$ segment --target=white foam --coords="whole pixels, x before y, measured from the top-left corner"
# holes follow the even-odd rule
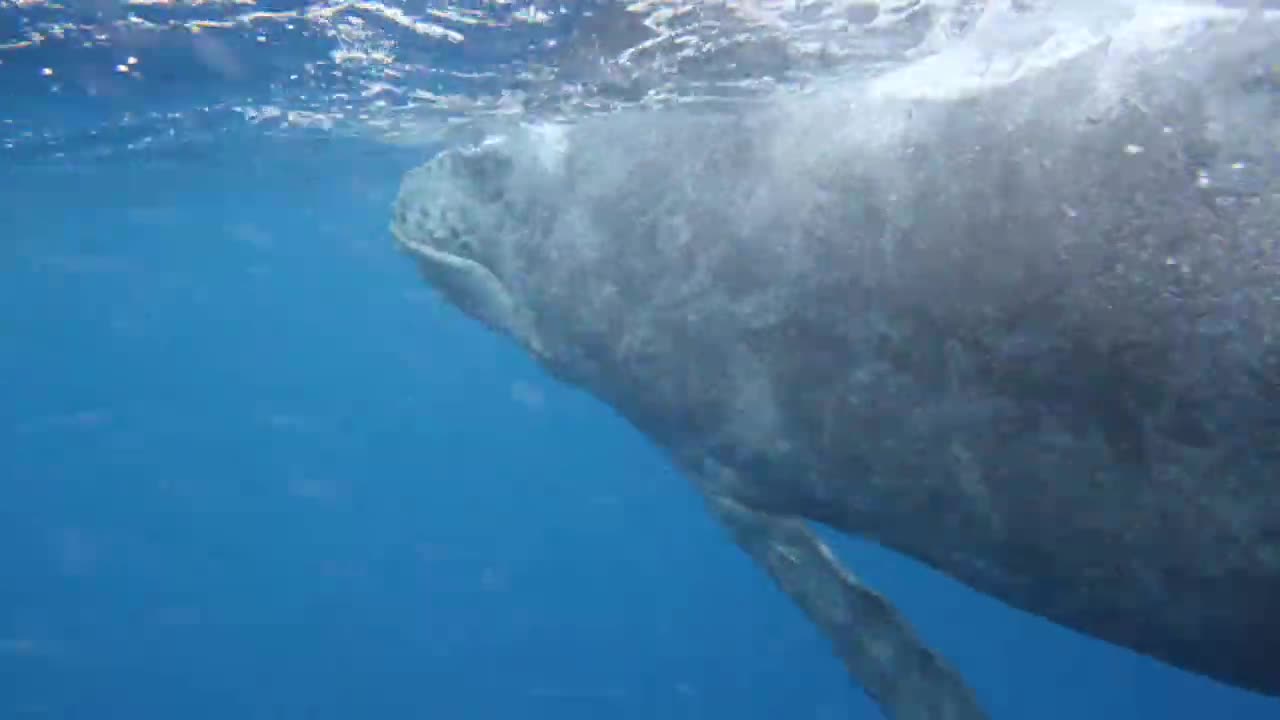
[[[1018,17],[1010,13],[993,13],[973,35],[937,53],[887,73],[871,82],[870,95],[903,99],[956,99],[971,97],[1062,65],[1092,51],[1105,49],[1111,57],[1126,56],[1176,47],[1202,28],[1205,21],[1232,23],[1244,21],[1245,13],[1206,3],[1130,2],[1093,7],[1077,5],[1065,11],[1051,10]],[[1276,20],[1276,13],[1266,13],[1266,20]]]

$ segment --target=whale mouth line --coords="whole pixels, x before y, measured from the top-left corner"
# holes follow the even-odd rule
[[[544,356],[544,347],[533,327],[529,312],[517,301],[501,278],[486,265],[476,260],[435,247],[428,242],[409,237],[400,227],[392,226],[392,232],[400,246],[417,258],[420,270],[430,285],[436,288],[449,302],[494,330],[515,339],[537,357]]]
[[[417,258],[422,269],[432,283],[453,300],[465,305],[473,305],[480,295],[497,293],[510,299],[509,291],[497,274],[484,264],[470,257],[441,249],[427,241],[411,238],[398,227],[393,227],[393,233],[401,247]]]
[[[397,228],[393,228],[393,233],[399,243],[403,248],[423,261],[446,268],[459,269],[471,266],[493,274],[487,267],[475,260],[463,255],[442,250],[426,242],[408,237]]]

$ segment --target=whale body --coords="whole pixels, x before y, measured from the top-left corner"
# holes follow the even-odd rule
[[[568,125],[513,125],[482,145],[449,149],[404,177],[391,228],[431,286],[463,311],[522,345],[552,374],[609,404],[673,458],[738,543],[824,632],[856,681],[896,720],[986,716],[957,671],[919,639],[891,603],[844,568],[807,527],[818,522],[911,556],[1003,602],[1083,633],[1241,688],[1280,697],[1280,174],[1280,33],[1275,22],[1201,8],[1138,11],[1119,23],[985,53],[961,47],[879,76],[839,81],[735,110],[629,110]]]

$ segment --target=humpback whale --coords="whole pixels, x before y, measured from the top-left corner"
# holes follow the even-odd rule
[[[480,144],[449,148],[404,176],[390,229],[428,283],[457,308],[522,346],[552,375],[614,408],[672,458],[734,540],[821,630],[852,677],[893,720],[977,719],[986,715],[959,672],[922,640],[888,599],[866,585],[814,535],[813,523],[865,538],[919,560],[993,598],[1072,629],[1240,688],[1280,697],[1280,173],[1280,23],[1219,9],[1144,6],[1109,22],[1026,34],[1000,47],[957,46],[875,76],[826,80],[810,91],[780,90],[770,101],[729,109],[634,109],[564,124],[511,123]]]

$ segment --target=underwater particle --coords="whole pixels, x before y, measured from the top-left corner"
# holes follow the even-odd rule
[[[516,381],[511,386],[510,390],[512,399],[530,410],[540,410],[545,404],[545,395],[543,391],[535,385],[522,381]]]
[[[0,655],[30,655],[34,654],[37,648],[34,642],[28,639],[19,637],[20,638],[12,638],[0,639]]]

